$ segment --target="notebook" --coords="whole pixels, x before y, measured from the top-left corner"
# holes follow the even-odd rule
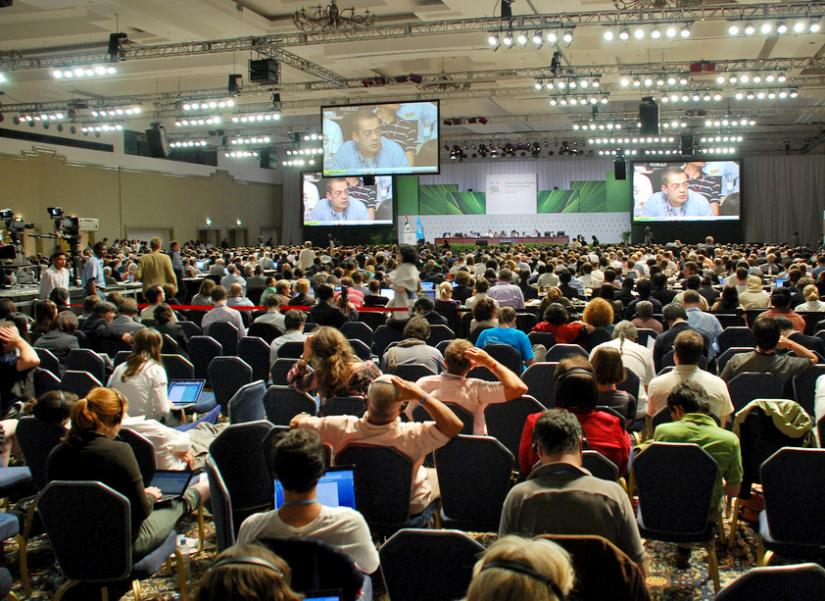
[[[176,407],[185,407],[196,403],[202,391],[205,384],[205,379],[194,379],[190,380],[170,380],[168,384],[168,390],[167,395],[171,403]]]
[[[335,467],[329,467],[319,481],[316,490],[316,499],[320,504],[330,507],[346,506],[356,510],[354,476],[354,468],[350,466],[339,466]],[[276,478],[274,482],[275,492],[275,508],[279,509],[284,503],[284,492],[281,484]]]
[[[167,502],[182,496],[189,484],[192,477],[192,471],[187,471],[157,470],[149,486],[157,487],[161,491],[162,495],[156,503]]]

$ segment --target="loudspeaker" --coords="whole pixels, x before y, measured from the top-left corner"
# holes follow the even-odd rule
[[[626,180],[626,161],[622,158],[616,158],[614,161],[614,180]]]
[[[658,105],[652,97],[643,97],[639,107],[640,134],[644,136],[659,135],[659,116]]]
[[[265,169],[270,169],[270,150],[265,149],[260,151],[259,157],[260,163],[260,168]]]
[[[681,152],[682,156],[693,156],[694,152],[694,136],[691,134],[682,134],[681,137]]]
[[[160,129],[153,128],[145,130],[146,137],[151,157],[156,158],[166,158],[166,153],[164,147],[162,133]]]
[[[13,0],[0,0],[0,8],[9,7],[13,6]]]
[[[279,73],[279,62],[272,58],[255,60],[249,60],[249,81],[257,83],[263,83],[276,84],[280,82]]]

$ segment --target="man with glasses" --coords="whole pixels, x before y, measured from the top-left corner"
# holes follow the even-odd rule
[[[644,205],[641,217],[677,218],[686,217],[713,217],[713,213],[707,199],[701,194],[689,189],[689,177],[682,168],[673,166],[665,169],[662,175],[661,191],[653,194]]]
[[[369,221],[368,209],[364,203],[350,200],[349,185],[345,179],[341,178],[327,179],[326,186],[326,196],[318,202],[311,216],[311,221],[329,225],[336,225],[348,222]]]
[[[406,168],[410,165],[403,148],[397,143],[390,140],[382,135],[382,129],[380,119],[374,111],[364,109],[358,112],[353,119],[353,126],[352,139],[341,145],[332,162],[331,170],[337,172],[358,173],[385,172],[390,169]]]

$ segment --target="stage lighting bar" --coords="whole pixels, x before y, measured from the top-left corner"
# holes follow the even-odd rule
[[[675,130],[682,129],[686,129],[688,126],[687,122],[674,119],[673,120],[660,122],[663,129],[670,129]]]
[[[286,150],[286,155],[291,156],[306,156],[319,155],[323,154],[323,148],[308,148],[290,149]]]
[[[777,99],[784,100],[797,98],[798,94],[797,90],[765,90],[763,91],[741,91],[736,93],[734,97],[737,100],[772,100]]]
[[[83,133],[95,133],[121,131],[123,130],[123,124],[99,124],[95,125],[84,126],[79,129]]]
[[[645,149],[643,152],[644,155],[649,156],[668,156],[681,155],[681,149],[674,149]]]
[[[66,80],[86,78],[111,76],[117,74],[117,68],[110,65],[95,65],[84,67],[69,67],[56,69],[52,71],[53,78],[59,80]]]
[[[623,126],[621,123],[605,122],[590,122],[588,123],[574,123],[573,126],[574,131],[617,131],[622,130]]]
[[[625,156],[625,157],[638,155],[638,149],[624,149],[618,148],[614,150],[599,150],[598,153],[599,156],[615,156],[613,157]]]
[[[212,117],[200,118],[182,119],[175,121],[175,127],[193,127],[215,125],[222,124],[222,119],[218,116],[210,116]]]
[[[98,110],[92,110],[91,115],[96,118],[100,119],[109,118],[113,118],[138,115],[142,113],[142,108],[139,106],[123,106],[125,107],[106,108],[102,108]]]
[[[514,31],[510,30],[493,32],[488,32],[487,43],[491,49],[504,48],[525,48],[530,47],[534,49],[541,48],[544,44],[555,45],[561,42],[569,46],[573,41],[574,36],[573,27],[567,27],[559,26],[558,28],[546,30],[526,30]]]
[[[212,111],[222,109],[233,108],[235,105],[235,101],[231,99],[224,100],[218,100],[198,101],[186,102],[182,104],[182,109],[187,112],[206,111]]]
[[[794,20],[786,20],[736,21],[730,22],[727,31],[730,36],[774,35],[797,34],[813,34],[821,32],[821,24],[819,20],[809,20],[805,18],[801,18]]]
[[[315,165],[315,159],[309,159],[308,160],[302,159],[290,159],[292,160],[283,161],[281,164],[286,167],[303,167],[307,165]]]
[[[568,76],[570,77],[555,78],[548,81],[541,79],[537,80],[534,84],[534,89],[538,91],[542,89],[553,90],[576,90],[599,89],[601,86],[599,76]]]
[[[305,133],[302,137],[303,141],[319,141],[323,140],[323,136],[322,134],[314,133]]]
[[[711,93],[707,91],[698,92],[664,95],[659,99],[661,103],[698,102],[719,102],[723,100],[723,96],[717,92]]]
[[[639,145],[660,144],[675,143],[676,138],[672,136],[653,136],[651,137],[617,137],[591,138],[587,140],[587,143],[593,145]]]
[[[252,137],[241,137],[233,138],[229,141],[231,145],[253,145],[270,144],[272,139],[268,136],[254,136]]]
[[[690,80],[683,75],[677,74],[661,74],[655,74],[622,76],[619,81],[620,87],[625,88],[633,87],[634,88],[670,88],[683,87],[689,84]]]
[[[664,26],[655,25],[648,30],[644,24],[629,25],[618,28],[618,26],[608,27],[603,30],[602,37],[604,41],[611,42],[615,40],[626,41],[633,39],[637,41],[641,41],[648,37],[655,40],[663,38],[672,39],[680,38],[685,40],[691,36],[691,31],[692,23],[680,23]]]
[[[268,122],[280,120],[281,116],[279,112],[271,112],[267,113],[262,113],[238,115],[233,116],[231,120],[234,124],[241,123],[255,123]]]
[[[739,135],[729,135],[722,136],[716,135],[718,136],[705,136],[700,139],[700,143],[704,144],[725,143],[740,143],[744,141],[743,136]]]
[[[768,83],[769,84],[784,84],[787,80],[786,74],[780,73],[756,74],[752,75],[744,73],[740,75],[732,74],[727,76],[719,74],[715,79],[715,82],[720,85],[754,84]]]
[[[224,155],[225,158],[257,158],[259,153],[252,151],[232,151],[230,152],[225,152]]]
[[[605,95],[600,97],[594,96],[587,97],[585,96],[561,96],[550,98],[549,103],[552,106],[581,106],[603,104],[607,104],[608,99]]]
[[[744,117],[737,118],[728,116],[720,119],[705,119],[704,126],[708,128],[736,128],[753,127],[757,124],[755,120]]]
[[[50,112],[48,113],[45,112],[41,113],[21,113],[16,118],[18,122],[58,122],[65,119],[65,114],[61,112]]]
[[[169,144],[170,148],[193,148],[204,147],[208,146],[208,141],[204,139],[197,140],[181,140],[172,142]]]
[[[737,150],[735,147],[713,147],[709,148],[703,148],[698,151],[703,154],[720,155],[729,155],[736,154]]]

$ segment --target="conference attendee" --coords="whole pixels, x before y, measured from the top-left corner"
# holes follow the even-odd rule
[[[286,304],[286,306],[294,306],[298,307],[305,306],[310,306],[315,304],[315,299],[310,292],[310,283],[308,279],[304,278],[300,278],[295,283],[294,287],[295,295]]]
[[[221,280],[219,284],[229,291],[232,285],[236,283],[240,285],[244,294],[246,294],[247,283],[245,278],[241,276],[236,265],[231,264],[226,267],[227,273]]]
[[[222,278],[227,274],[227,269],[226,269],[224,260],[220,258],[217,258],[208,271],[206,275],[210,276]]]
[[[503,403],[523,396],[528,390],[517,374],[490,356],[485,350],[474,347],[468,340],[456,339],[447,344],[444,354],[445,371],[439,375],[420,378],[417,383],[424,390],[446,403],[458,405],[473,415],[473,435],[488,435],[484,412],[487,405]],[[490,381],[468,377],[470,371],[477,367],[486,367],[498,380]],[[417,403],[409,403],[406,412],[407,416],[411,419]]]
[[[86,257],[86,261],[83,268],[82,275],[82,284],[85,296],[90,296],[99,295],[102,299],[106,286],[105,275],[103,269],[104,265],[103,261],[106,257],[108,252],[108,248],[106,244],[102,242],[98,242],[94,245],[92,254]]]
[[[806,323],[803,317],[790,308],[792,300],[791,292],[786,288],[781,288],[774,291],[771,297],[771,308],[759,315],[762,317],[783,317],[789,320],[793,325],[795,330],[801,333],[805,333]]]
[[[7,318],[0,321],[0,342],[2,352],[0,356],[0,416],[6,416],[14,403],[27,400],[33,396],[34,392],[33,383],[30,377],[32,370],[40,365],[40,360],[36,352],[22,336],[15,322]]]
[[[299,254],[298,261],[298,266],[305,271],[311,267],[315,261],[316,255],[312,247],[312,242],[306,241]]]
[[[691,327],[687,319],[687,312],[683,306],[675,303],[667,304],[663,309],[662,319],[669,328],[657,336],[653,350],[654,360],[657,370],[661,370],[662,366],[662,359],[667,352],[674,348],[674,342],[677,336],[682,332],[688,330],[698,331]],[[710,340],[706,334],[699,332],[704,341],[703,353],[706,360],[707,360],[711,351],[711,344]]]
[[[85,336],[90,347],[97,352],[102,352],[102,343],[107,340],[118,341],[131,344],[132,340],[132,335],[128,332],[118,336],[113,333],[109,326],[113,321],[117,313],[117,308],[113,303],[107,301],[96,303],[90,315],[80,323],[79,329]]]
[[[55,320],[55,327],[42,335],[37,340],[37,347],[50,351],[57,358],[61,365],[65,365],[70,351],[74,349],[80,348],[78,339],[75,335],[79,323],[76,315],[70,311],[64,311],[59,313]]]
[[[310,310],[308,320],[323,326],[331,326],[335,328],[339,328],[345,323],[350,320],[340,307],[333,305],[334,289],[325,283],[316,289],[318,301]]]
[[[284,323],[284,333],[273,340],[270,346],[270,367],[273,365],[278,357],[278,352],[283,345],[288,342],[304,342],[307,336],[304,332],[304,327],[306,320],[306,315],[304,312],[295,310],[288,310],[284,315],[283,319]],[[277,384],[283,384],[281,381]]]
[[[228,548],[218,555],[212,565],[202,576],[195,590],[195,601],[286,601],[300,601],[305,597],[291,589],[291,570],[286,562],[266,548],[255,544],[238,544]]]
[[[706,272],[704,276],[701,278],[700,285],[697,291],[707,302],[709,308],[719,299],[720,294],[714,286],[713,282],[717,281],[717,277],[710,272]]]
[[[171,241],[169,247],[169,256],[176,279],[176,287],[180,290],[184,290],[183,278],[185,277],[185,265],[182,257],[180,244],[176,241]]]
[[[70,271],[66,268],[67,260],[67,256],[65,252],[61,251],[56,251],[50,258],[50,267],[40,274],[39,297],[42,300],[49,299],[52,291],[56,288],[68,289],[69,285]]]
[[[542,300],[537,311],[540,320],[549,306],[555,303],[563,306],[568,312],[577,314],[570,300],[564,296],[558,286],[553,286],[547,289],[545,296]]]
[[[379,557],[365,519],[358,511],[344,506],[332,507],[319,503],[317,493],[317,485],[325,469],[323,448],[320,436],[314,431],[307,429],[295,429],[273,439],[273,446],[264,450],[270,475],[279,481],[283,489],[283,504],[280,508],[252,514],[242,522],[236,544],[252,543],[262,539],[311,538],[324,542],[346,554],[360,570],[366,574],[374,573],[379,567]]]
[[[272,325],[282,334],[286,331],[285,322],[285,317],[280,311],[280,302],[277,295],[268,295],[263,301],[266,312],[255,319],[253,323],[263,323]]]
[[[469,325],[469,337],[474,343],[481,331],[486,329],[498,327],[499,323],[497,318],[498,312],[498,308],[493,299],[486,297],[478,300],[474,305],[472,311],[472,318]]]
[[[190,303],[194,306],[211,306],[212,304],[211,293],[216,285],[213,279],[207,277],[202,280],[198,292],[192,298]]]
[[[438,399],[428,394],[418,385],[394,376],[379,376],[369,385],[367,393],[367,410],[363,417],[347,416],[314,417],[306,414],[300,414],[292,419],[290,427],[318,431],[322,443],[331,445],[336,454],[350,445],[355,444],[390,447],[404,455],[413,462],[409,527],[419,527],[429,522],[435,497],[434,488],[427,471],[423,466],[423,460],[427,454],[446,444],[460,432],[463,425],[460,419]],[[417,400],[433,420],[424,422],[402,422],[399,417],[402,402]]]
[[[56,306],[59,313],[70,309],[70,295],[68,289],[64,288],[54,288],[50,293],[48,299],[55,303]]]
[[[798,305],[794,308],[796,312],[825,312],[825,302],[821,301],[819,291],[816,285],[810,284],[804,287],[802,292],[806,302]]]
[[[238,282],[231,284],[227,301],[227,306],[243,306],[250,307],[254,306],[254,303],[244,295],[243,287]]]
[[[36,342],[39,337],[49,331],[55,328],[55,320],[57,316],[57,308],[55,304],[48,300],[39,300],[34,303],[34,322],[29,331],[29,343],[36,346]]]
[[[532,328],[531,332],[545,332],[553,334],[556,343],[562,343],[566,344],[575,342],[580,336],[589,334],[595,331],[595,327],[580,320],[573,320],[571,321],[567,310],[564,306],[558,303],[553,303],[544,311],[543,320],[539,322]]]
[[[669,218],[692,217],[712,217],[714,214],[707,199],[702,195],[690,189],[688,176],[682,168],[673,166],[665,169],[662,174],[661,191],[655,193],[648,198],[642,210],[641,217],[660,217]]]
[[[500,308],[498,301],[489,296],[488,292],[490,287],[489,282],[483,278],[479,278],[475,282],[473,295],[466,299],[465,303],[466,309],[473,310],[476,303],[482,298],[490,298],[495,304],[496,308]]]
[[[141,310],[140,317],[141,320],[154,320],[154,315],[155,309],[166,301],[165,293],[162,287],[158,285],[154,285],[145,289],[143,294],[148,304],[145,308]]]
[[[420,297],[413,303],[413,314],[420,316],[427,320],[432,325],[448,325],[447,319],[442,315],[435,311],[435,302],[430,297]]]
[[[747,276],[747,286],[744,292],[739,292],[738,297],[739,303],[745,311],[750,310],[766,308],[770,306],[770,296],[762,287],[762,281],[761,277],[754,275]]]
[[[456,273],[455,278],[457,285],[453,288],[452,295],[453,299],[457,301],[461,304],[465,304],[467,300],[473,295],[472,278],[469,271],[462,269]]]
[[[510,533],[528,537],[546,533],[602,536],[617,546],[644,572],[645,555],[632,506],[627,495],[618,483],[594,477],[582,467],[583,434],[581,425],[574,414],[566,410],[555,408],[538,414],[532,425],[528,444],[535,449],[538,462],[525,481],[515,486],[509,491],[502,509],[499,527],[499,538]]]
[[[159,306],[155,310],[154,317],[155,325],[152,327],[162,335],[170,337],[175,343],[178,348],[176,352],[185,356],[187,355],[189,337],[178,322],[174,318],[174,313],[168,305],[164,304]]]
[[[537,269],[538,275],[536,283],[541,288],[556,287],[559,283],[559,277],[554,271],[552,265],[545,266],[540,264]]]
[[[416,292],[420,287],[420,275],[417,265],[419,258],[417,248],[411,245],[403,244],[398,247],[396,258],[398,266],[388,274],[394,290],[394,296],[388,304],[387,308],[412,308],[416,299]]]
[[[698,364],[703,356],[704,340],[699,332],[688,329],[684,329],[678,333],[673,343],[675,367],[671,372],[654,377],[648,388],[648,402],[645,415],[652,417],[667,405],[667,397],[678,384],[688,381],[695,383],[705,389],[711,412],[718,418],[723,426],[734,409],[728,389],[723,379],[699,368]]]
[[[156,285],[172,284],[177,285],[177,281],[171,260],[169,256],[161,252],[162,242],[159,237],[153,237],[149,242],[150,252],[142,255],[138,260],[138,266],[136,276],[142,283],[144,292],[150,287]]]
[[[776,318],[768,316],[763,314],[754,321],[752,329],[756,345],[755,351],[735,354],[728,361],[721,374],[723,380],[728,381],[740,373],[747,372],[771,373],[786,385],[797,375],[817,363],[818,358],[815,353],[802,345],[782,335],[781,327]],[[777,349],[790,351],[794,354],[777,354]]]
[[[400,103],[382,104],[377,107],[376,114],[380,121],[380,132],[383,137],[398,144],[403,150],[409,166],[413,166],[415,161],[415,154],[417,146],[417,140],[416,127],[409,121],[398,118],[398,111],[400,108]]]
[[[719,215],[719,210],[722,199],[720,180],[706,174],[703,169],[707,163],[703,161],[685,162],[683,169],[688,177],[688,186],[689,190],[695,192],[703,197],[710,205],[712,215]],[[712,249],[712,242],[710,246]]]
[[[616,388],[626,380],[626,374],[621,353],[617,349],[603,346],[592,353],[590,360],[595,376],[598,394],[598,405],[606,406],[616,410],[628,420],[635,420],[637,412],[637,400],[635,396],[623,390]]]
[[[131,298],[123,298],[117,303],[118,310],[118,314],[109,325],[109,330],[117,337],[122,337],[123,333],[133,334],[139,330],[144,328],[145,326],[137,321],[138,315],[138,306],[135,300]]]
[[[318,222],[329,225],[339,224],[349,222],[360,222],[369,220],[368,210],[363,203],[350,201],[349,186],[345,178],[331,178],[326,181],[326,190],[325,197],[319,200],[310,217],[313,222]]]
[[[576,280],[580,285],[581,283],[579,279],[573,277],[572,273],[569,270],[565,269],[559,273],[559,287],[564,297],[573,300],[577,299],[584,300],[585,298],[584,289],[583,285],[580,287],[576,285]]]
[[[717,348],[717,339],[723,330],[722,326],[718,319],[713,315],[706,312],[700,307],[702,298],[695,290],[688,290],[684,292],[682,301],[687,315],[688,324],[694,329],[707,336],[711,343],[711,350],[710,357],[713,357]]]
[[[150,419],[143,416],[126,416],[122,422],[125,427],[142,435],[153,445],[156,468],[160,470],[182,471],[187,470],[204,470],[209,452],[209,447],[216,437],[229,425],[228,423],[214,424],[203,418],[181,430],[166,425],[154,419]]]
[[[396,168],[406,168],[410,166],[403,147],[382,135],[381,123],[378,115],[371,110],[365,109],[356,113],[352,120],[352,139],[345,142],[339,147],[332,161],[331,170],[339,172],[343,171],[365,173]]]
[[[802,334],[793,329],[793,324],[788,320],[783,317],[776,317],[775,319],[780,329],[780,335],[806,348],[819,354],[820,356],[825,357],[825,341],[816,336],[810,336]]]
[[[676,291],[672,290],[667,287],[667,277],[664,273],[660,272],[652,276],[650,280],[649,296],[648,300],[652,302],[657,301],[661,304],[657,309],[658,312],[666,305],[672,303],[677,295]],[[640,287],[641,281],[637,283],[637,290],[640,294],[640,298],[643,298],[642,290]]]
[[[739,293],[736,287],[732,285],[723,287],[719,300],[711,307],[711,313],[722,314],[737,314],[738,311],[743,308],[739,299]]]
[[[160,421],[165,420],[170,412],[171,405],[167,395],[168,378],[161,361],[162,335],[153,329],[145,328],[134,335],[133,349],[125,361],[116,367],[108,382],[108,386],[122,393],[130,402],[131,416],[142,416]]]
[[[572,589],[576,579],[570,556],[561,546],[547,539],[529,539],[512,535],[501,537],[489,546],[482,557],[475,565],[473,572],[473,578],[468,588],[466,601],[502,601],[503,595],[508,599],[529,599],[533,601],[563,601]]]
[[[369,281],[368,286],[368,293],[364,297],[364,306],[371,307],[382,307],[387,305],[390,300],[388,297],[381,295],[382,288],[381,287],[381,282],[374,279]]]
[[[512,282],[513,274],[511,270],[507,269],[502,269],[494,286],[490,287],[487,294],[491,298],[497,301],[500,307],[511,307],[517,310],[524,310],[524,296],[520,287]]]
[[[430,324],[424,316],[416,315],[408,320],[403,329],[403,339],[396,345],[390,348],[384,353],[381,364],[382,370],[388,373],[393,373],[398,365],[420,364],[429,367],[435,374],[439,374],[443,369],[444,358],[439,350],[427,344],[430,334]]]
[[[509,306],[502,308],[498,315],[499,327],[485,329],[479,335],[476,341],[476,347],[483,348],[489,344],[498,344],[511,346],[518,353],[522,364],[522,372],[528,366],[536,362],[535,354],[527,334],[516,328],[516,310]]]
[[[235,326],[238,331],[238,340],[244,336],[246,332],[242,318],[238,310],[227,307],[227,290],[222,286],[218,285],[213,288],[210,294],[213,306],[202,318],[201,325],[203,331],[205,335],[209,335],[209,329],[212,324],[218,322],[227,322]]]
[[[593,345],[610,339],[613,327],[614,315],[613,304],[603,298],[597,297],[592,299],[586,304],[580,321],[592,327],[592,331],[588,328],[588,345]]]

